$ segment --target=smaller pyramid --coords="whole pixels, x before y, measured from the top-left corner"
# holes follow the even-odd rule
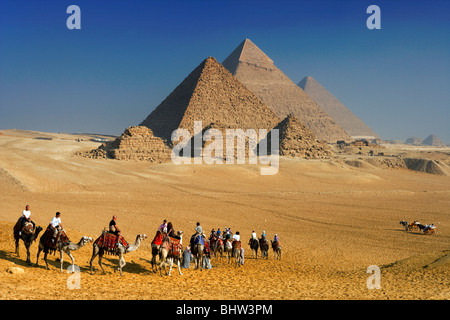
[[[107,158],[119,160],[132,160],[139,161],[162,162],[170,159],[171,155],[171,150],[166,145],[162,139],[154,136],[152,130],[144,126],[131,126],[125,130],[123,134],[119,137],[116,140],[104,143],[98,148],[78,155],[90,158]]]
[[[304,90],[319,106],[323,110],[329,115],[354,139],[380,139],[380,137],[347,107],[342,103],[324,87],[312,77],[308,76],[298,83],[298,86]]]
[[[323,159],[330,158],[333,154],[330,146],[326,143],[317,139],[315,134],[298,120],[294,115],[289,115],[276,126],[273,128],[279,130],[279,155],[283,156],[300,158],[305,159]],[[269,132],[266,144],[270,146],[271,140],[271,135]]]
[[[405,144],[413,145],[416,146],[420,146],[423,142],[424,141],[420,138],[416,137],[411,137],[407,139],[406,138]]]
[[[423,145],[432,146],[445,146],[445,143],[436,136],[432,134],[431,134],[425,140],[424,139],[422,143]]]

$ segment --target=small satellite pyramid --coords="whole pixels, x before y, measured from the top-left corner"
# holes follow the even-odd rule
[[[324,140],[328,142],[335,142],[339,140],[351,140],[350,136],[299,87],[294,83],[280,70],[275,66],[272,60],[251,41],[246,39],[223,61],[223,66],[227,69],[242,83],[264,102],[276,115],[282,119],[291,114],[297,117],[299,121],[315,133],[318,139]]]
[[[219,122],[228,126],[245,130],[250,129],[264,129],[271,130],[280,120],[273,111],[268,108],[261,100],[241,83],[214,58],[210,57],[205,60],[194,70],[183,81],[140,125],[151,129],[155,135],[170,142],[174,129],[188,129],[193,136],[194,132],[194,121],[201,121],[204,128],[213,123]]]
[[[298,86],[302,88],[319,106],[323,110],[335,120],[353,139],[379,139],[380,137],[369,127],[348,108],[343,104],[332,94],[312,77],[308,76],[298,83]]]
[[[424,139],[422,143],[423,145],[432,146],[445,146],[445,143],[440,139],[436,136],[432,134],[431,134],[425,140]]]
[[[316,159],[329,158],[333,153],[330,147],[327,143],[317,140],[315,134],[305,126],[293,115],[289,115],[284,119],[273,129],[279,129],[279,154],[283,156],[288,156],[309,159]]]

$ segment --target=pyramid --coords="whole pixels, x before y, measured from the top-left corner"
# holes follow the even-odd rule
[[[271,130],[280,120],[273,111],[268,108],[261,100],[241,83],[214,58],[210,57],[205,60],[193,71],[183,81],[140,125],[151,129],[155,135],[170,142],[172,133],[177,128],[190,130],[191,138],[194,134],[194,121],[201,121],[203,129],[213,123],[219,122],[225,125],[245,130],[250,129],[264,129]]]
[[[323,110],[335,120],[353,139],[379,139],[380,137],[359,118],[333,95],[312,77],[308,76],[298,83],[298,86],[302,88],[319,106]]]
[[[227,69],[241,82],[257,96],[282,119],[291,114],[296,116],[300,122],[306,125],[310,130],[314,132],[318,139],[333,142],[340,140],[350,141],[351,139],[341,126],[340,126],[327,114],[299,87],[294,83],[280,70],[275,66],[272,60],[251,41],[246,39],[223,61],[223,66]]]
[[[113,141],[104,143],[98,148],[78,155],[91,158],[110,158],[120,160],[132,160],[141,161],[160,162],[171,159],[171,150],[168,148],[163,140],[154,136],[152,131],[146,127],[142,126],[132,126],[127,128],[122,135]]]
[[[411,137],[407,139],[406,138],[405,144],[415,145],[416,146],[420,146],[422,144],[423,140],[421,138],[415,137]]]
[[[432,146],[445,146],[445,143],[436,136],[432,134],[433,135],[429,135],[425,140],[424,139],[422,143],[423,145]]]
[[[293,115],[289,115],[273,128],[279,130],[279,155],[308,159],[322,159],[329,158],[333,153],[329,145],[326,143],[317,139],[314,133],[304,125]],[[267,140],[267,144],[270,145],[271,136],[269,132]]]

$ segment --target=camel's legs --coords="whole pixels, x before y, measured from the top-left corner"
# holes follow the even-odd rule
[[[31,243],[29,244],[24,244],[26,245],[27,253],[27,261],[26,259],[27,264],[31,265],[30,252],[30,247]]]
[[[125,260],[124,259],[123,255],[120,255],[119,258],[119,267],[118,269],[120,272],[121,277],[123,275],[122,270],[122,269],[126,264]]]
[[[44,252],[44,259],[46,266],[47,270],[49,270],[50,269],[48,264],[47,257],[48,253],[46,252]]]
[[[74,266],[75,264],[75,260],[70,250],[67,250],[66,252],[71,259],[72,263],[72,271],[75,272],[74,268],[75,268]],[[61,250],[61,272],[63,272],[63,250]]]
[[[42,250],[41,246],[39,244],[38,249],[36,262],[36,266],[38,266],[39,258],[40,253]]]
[[[99,249],[95,246],[93,246],[93,253],[90,261],[90,265],[91,275],[93,272],[93,261],[98,254],[99,253]]]
[[[181,262],[181,257],[179,257],[177,258],[177,262],[178,270],[180,275],[183,275],[181,271],[180,260]]]
[[[102,260],[104,252],[102,249],[100,249],[98,254],[99,256],[98,262],[104,274],[106,274],[106,273],[102,265]]]
[[[16,239],[15,240],[15,254],[19,257],[20,257],[19,250],[19,243],[20,239],[18,238]]]
[[[168,258],[169,266],[169,271],[168,276],[171,276],[171,273],[173,265],[173,258]]]

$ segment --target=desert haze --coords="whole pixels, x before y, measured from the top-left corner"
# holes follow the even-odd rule
[[[75,153],[98,148],[99,142],[90,141],[91,136],[12,130],[1,130],[0,144],[0,299],[310,299],[450,299],[450,178],[448,174],[450,148],[417,147],[402,145],[388,145],[375,151],[387,157],[368,156],[364,148],[348,147],[340,149],[333,145],[336,154],[330,159],[304,159],[281,157],[277,175],[261,176],[258,165],[176,165],[170,162],[154,163],[80,157]],[[56,212],[61,212],[62,224],[72,242],[78,242],[82,236],[98,237],[114,215],[128,242],[134,242],[137,234],[145,233],[148,237],[137,250],[125,255],[124,277],[113,271],[119,261],[116,256],[106,255],[104,259],[106,274],[102,274],[96,260],[94,274],[89,273],[89,261],[92,254],[92,243],[72,253],[80,270],[80,289],[69,289],[67,285],[69,274],[60,272],[58,254],[49,256],[50,270],[46,270],[41,255],[39,265],[35,267],[38,242],[31,245],[31,267],[25,263],[26,253],[22,240],[20,244],[20,258],[14,252],[13,227],[27,204],[31,207],[32,219],[45,229]],[[233,232],[239,231],[245,252],[244,266],[237,268],[223,260],[212,258],[212,269],[200,271],[193,269],[193,264],[180,276],[174,267],[171,278],[152,272],[150,243],[163,219],[171,220],[175,229],[184,231],[183,245],[187,244],[198,220],[208,236],[211,229],[230,227]],[[247,243],[253,230],[260,236],[264,229],[271,240],[278,233],[282,246],[282,260],[275,260],[271,249],[268,260],[254,259]],[[398,157],[436,160],[442,170],[437,174],[414,171],[397,164]],[[403,220],[437,225],[437,234],[426,235],[419,231],[406,231],[399,223]],[[367,289],[368,267],[373,265],[381,267],[380,289]],[[13,267],[22,268],[24,273],[10,273]],[[64,271],[70,264],[70,259],[65,254]]]

